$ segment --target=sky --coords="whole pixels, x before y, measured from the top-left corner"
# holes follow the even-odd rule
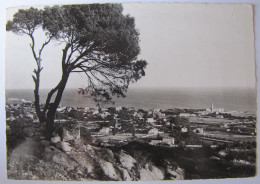
[[[255,59],[253,21],[253,11],[251,5],[233,4],[212,4],[166,3],[123,3],[124,13],[135,17],[136,26],[140,33],[140,44],[141,50],[140,59],[145,59],[148,63],[146,70],[146,76],[134,84],[130,85],[130,88],[143,88],[147,87],[156,88],[254,88],[256,83],[255,76]],[[33,57],[29,46],[30,40],[25,36],[19,36],[7,31],[6,36],[6,89],[34,88],[34,86],[31,75],[34,67],[35,67]],[[51,88],[55,86],[59,80],[61,73],[60,60],[61,62],[61,46],[56,43],[47,46],[43,54],[43,68],[41,82],[41,88]],[[72,74],[68,82],[67,88],[87,87],[87,80],[85,76],[78,74]],[[7,19],[11,19],[13,13],[17,12],[17,8],[7,10]],[[42,40],[42,36],[39,30],[37,37],[39,44]]]

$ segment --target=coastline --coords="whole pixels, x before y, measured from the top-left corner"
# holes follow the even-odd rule
[[[256,96],[255,90],[226,90],[222,89],[192,90],[184,90],[175,88],[177,89],[155,89],[151,90],[147,89],[130,89],[127,93],[126,98],[114,98],[113,100],[114,104],[103,104],[102,107],[116,106],[140,108],[148,110],[158,108],[165,110],[171,108],[192,108],[196,109],[201,108],[206,108],[210,107],[213,102],[214,106],[218,108],[223,108],[229,111],[240,111],[242,112],[247,111],[252,113],[256,113],[257,109]],[[77,89],[67,89],[64,93],[61,103],[62,106],[73,106],[74,108],[81,107],[83,108],[88,107],[95,107],[96,105],[94,101],[89,97],[82,96],[77,94]],[[10,98],[15,98],[24,99],[29,101],[33,101],[33,90],[26,89],[24,90],[6,90],[6,102]],[[44,103],[44,99],[46,98],[48,90],[44,89],[40,91],[41,103]]]

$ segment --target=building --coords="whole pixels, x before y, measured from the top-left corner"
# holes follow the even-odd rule
[[[223,113],[226,111],[222,108],[214,108],[214,107],[213,103],[212,103],[210,108],[207,108],[206,111],[210,112]]]
[[[161,143],[163,141],[161,140],[151,140],[150,144],[152,145],[156,145]]]
[[[110,131],[110,128],[108,127],[104,127],[98,132],[101,134],[108,135]]]
[[[116,107],[116,111],[118,112],[122,110],[122,107],[120,106],[118,107]]]
[[[225,118],[224,117],[223,115],[216,115],[216,118],[221,119]]]
[[[104,112],[99,115],[103,118],[105,118],[111,114],[108,112]]]
[[[178,116],[183,117],[196,117],[196,114],[184,113],[180,113],[180,115]]]
[[[184,133],[188,132],[188,129],[186,127],[182,127],[181,130],[182,133]]]
[[[147,118],[147,123],[154,123],[155,121],[155,119],[153,118]]]
[[[154,129],[150,129],[148,133],[149,134],[158,134],[159,132],[157,128],[152,128]]]
[[[175,139],[173,138],[163,138],[162,142],[165,143],[169,144],[170,145],[175,145]]]

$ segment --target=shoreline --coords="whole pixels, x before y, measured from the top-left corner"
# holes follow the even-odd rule
[[[135,107],[135,108],[150,109],[160,108],[160,109],[164,110],[175,107],[183,109],[186,108],[192,108],[196,109],[201,108],[206,108],[210,107],[213,102],[214,106],[218,108],[223,108],[229,111],[235,110],[236,111],[247,111],[253,113],[257,112],[256,94],[254,91],[253,93],[245,91],[240,92],[238,91],[229,92],[221,91],[203,92],[198,92],[190,90],[182,91],[165,91],[162,89],[152,90],[138,89],[128,90],[126,98],[113,98],[112,100],[114,104],[111,103],[102,105],[102,107],[116,106]],[[62,106],[85,107],[95,107],[96,103],[92,99],[91,97],[86,97],[78,94],[76,89],[68,89],[64,91],[64,93],[61,102]],[[30,101],[34,101],[33,92],[32,90],[8,90],[6,93],[6,101],[8,101],[8,98],[22,98]],[[40,93],[41,99],[41,103],[45,103],[45,99],[48,91],[41,90]]]
[[[145,110],[147,111],[156,109],[162,111],[173,110],[173,109],[177,110],[196,111],[200,110],[201,111],[210,111],[209,109],[211,108],[207,107],[182,107],[184,108],[179,107],[164,108],[150,108],[144,107],[140,108],[136,108],[132,106],[119,106],[121,105],[116,106],[115,104],[109,103],[110,104],[105,104],[98,106],[97,105],[93,106],[87,106],[83,107],[79,106],[68,106],[60,104],[60,108],[70,108],[79,109],[92,108],[94,109],[100,107],[101,109],[114,108],[126,108],[138,110],[139,109]],[[238,115],[251,116],[256,116],[257,114],[257,108],[255,111],[251,111],[245,110],[244,111],[230,110],[229,111],[224,109],[225,108],[216,108],[216,112],[218,112],[219,109],[222,112],[220,113],[229,114],[227,113],[231,114],[233,113]],[[5,104],[16,104],[29,103],[33,104],[33,102],[32,101],[19,98],[7,98]],[[40,104],[43,105],[45,104]]]

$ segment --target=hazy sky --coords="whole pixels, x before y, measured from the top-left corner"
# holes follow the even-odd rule
[[[253,88],[255,84],[254,36],[253,27],[253,13],[251,5],[231,4],[196,4],[152,3],[148,4],[132,3],[130,4],[123,4],[124,8],[124,13],[128,13],[135,17],[137,27],[140,33],[141,58],[147,60],[148,64],[146,71],[146,76],[130,87],[197,87],[202,88],[221,87],[225,88],[230,87]],[[33,88],[34,86],[31,75],[34,67],[34,62],[31,51],[29,47],[30,40],[25,36],[18,36],[8,32],[6,36],[6,88]],[[60,46],[55,43],[46,48],[43,54],[43,62],[44,70],[42,71],[41,88],[50,88],[56,85],[59,79],[61,72],[60,64],[62,51]],[[86,79],[83,75],[73,74],[69,80],[67,87],[85,87],[87,83]],[[10,9],[7,14],[7,18],[9,18],[18,9]],[[37,38],[41,40],[40,32]]]

